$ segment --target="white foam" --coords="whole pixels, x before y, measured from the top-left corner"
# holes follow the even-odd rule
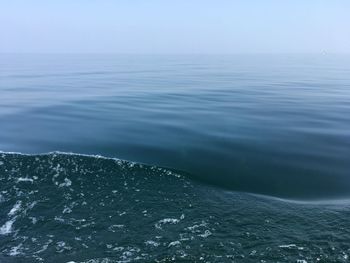
[[[200,224],[196,224],[192,226],[187,227],[186,230],[190,230],[192,232],[199,232],[198,228],[205,227],[207,226],[207,223],[204,221],[203,220]]]
[[[11,233],[12,229],[12,226],[15,221],[15,219],[14,219],[7,221],[0,229],[0,235],[6,235],[10,233]]]
[[[280,248],[289,248],[296,247],[296,245],[294,244],[289,244],[287,245],[279,245]]]
[[[289,244],[285,245],[279,245],[280,248],[284,248],[293,249],[303,250],[305,248],[303,247],[299,247],[295,244]]]
[[[172,241],[174,242],[170,242],[168,246],[168,247],[177,246],[178,246],[182,243],[179,241]]]
[[[20,210],[22,202],[21,204],[21,201],[17,201],[13,208],[12,208],[8,214],[10,216],[12,216],[16,214],[18,210]]]
[[[146,245],[155,246],[153,247],[158,247],[160,244],[159,243],[152,240],[149,240],[145,242]]]
[[[204,238],[206,238],[211,235],[213,234],[208,230],[204,230],[206,231],[204,233],[199,235],[200,236]]]
[[[65,178],[63,183],[59,184],[59,187],[68,187],[72,185],[71,179],[70,181],[68,178]]]
[[[22,244],[18,244],[20,245],[11,248],[9,255],[12,256],[16,256],[20,254],[22,254],[20,250],[22,248]]]
[[[125,227],[126,226],[121,224],[119,225],[112,225],[107,229],[110,231],[114,232],[118,229],[121,229]]]
[[[71,213],[72,211],[73,210],[68,207],[65,207],[63,211],[61,212],[65,214],[66,213]]]
[[[55,216],[54,220],[59,222],[63,223],[66,221],[61,217],[59,217]]]
[[[160,220],[159,223],[164,224],[168,223],[173,224],[175,224],[179,222],[179,220],[174,218],[167,218]]]
[[[60,241],[56,243],[58,247],[63,247],[67,244],[63,241]]]
[[[32,209],[37,203],[37,201],[33,201],[28,207],[28,209]]]
[[[171,175],[177,177],[181,177],[181,175],[174,172],[170,171],[165,168],[162,168],[155,166],[139,163],[134,162],[130,160],[126,160],[113,157],[106,157],[101,155],[87,154],[76,153],[72,152],[54,151],[46,153],[30,154],[18,152],[8,152],[0,151],[2,154],[3,159],[7,154],[15,154],[25,156],[34,156],[37,158],[41,156],[46,156],[53,155],[51,156],[55,157],[58,155],[77,156],[94,158],[107,160],[111,160],[115,161],[118,165],[125,165],[129,167],[129,168],[133,168],[136,165],[140,165],[138,166],[143,167],[143,165],[147,166],[151,169],[153,170],[155,169],[159,171],[164,171],[168,173],[168,175]],[[59,163],[58,165],[58,169],[60,167]],[[58,173],[57,176],[59,175]]]
[[[38,250],[39,251],[34,252],[34,254],[38,254],[44,252],[46,249],[47,251],[48,246],[52,243],[52,241],[50,238],[47,243],[42,246],[42,249]]]
[[[17,182],[29,182],[33,183],[33,179],[26,177],[21,177],[17,179]]]
[[[68,247],[64,241],[59,241],[57,242],[56,243],[56,252],[61,253],[66,250],[70,250],[72,249],[69,245]]]
[[[179,221],[179,219],[173,218],[164,218],[166,219],[159,220],[158,223],[155,224],[155,227],[159,229],[163,228],[161,226],[164,224],[177,224]]]

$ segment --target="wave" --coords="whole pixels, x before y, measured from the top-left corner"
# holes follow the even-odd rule
[[[262,185],[257,181],[248,178],[239,183],[233,176],[233,178],[222,176],[217,182],[207,175],[199,176],[185,171],[172,168],[143,163],[95,154],[87,154],[68,152],[56,151],[45,153],[32,154],[17,152],[8,152],[0,151],[1,158],[0,165],[6,162],[6,159],[10,160],[18,160],[29,158],[29,159],[46,158],[60,159],[64,162],[69,160],[70,158],[75,159],[79,157],[85,158],[85,165],[88,165],[89,159],[91,163],[97,160],[102,160],[109,161],[116,164],[124,169],[128,167],[133,169],[158,171],[160,173],[164,173],[171,174],[177,177],[182,177],[192,183],[196,183],[200,187],[207,186],[227,191],[231,191],[252,194],[258,197],[264,198],[268,198],[285,202],[290,202],[304,204],[310,203],[317,204],[345,204],[350,202],[350,197],[343,194],[339,196],[335,194],[327,194],[327,193],[299,185],[298,189],[295,189],[293,195],[286,197],[280,192],[284,189],[280,184],[280,189],[277,189],[272,182],[268,188],[266,184]],[[15,166],[11,168],[11,170],[19,164],[11,162]],[[233,184],[230,180],[234,180],[237,184]],[[47,167],[47,169],[53,169],[53,167]],[[228,179],[225,183],[223,179]],[[316,185],[320,183],[314,182]],[[35,166],[34,162],[32,165]]]
[[[330,262],[339,260],[338,255],[348,255],[343,245],[348,241],[349,235],[342,230],[350,228],[348,203],[338,206],[320,206],[319,204],[283,202],[277,199],[236,192],[228,191],[195,182],[188,178],[186,174],[170,169],[101,156],[56,152],[35,155],[1,152],[0,157],[0,239],[0,261],[13,262],[20,260],[27,262],[70,262],[106,262],[153,261],[166,262],[170,260],[177,261],[193,261],[229,262],[235,259],[245,261],[276,260],[283,259],[288,261],[305,260],[315,257],[325,258]],[[328,237],[320,236],[324,231],[328,230]],[[326,238],[334,241],[332,243],[322,242]],[[331,250],[334,252],[331,256],[326,252]],[[308,240],[314,240],[311,244]]]

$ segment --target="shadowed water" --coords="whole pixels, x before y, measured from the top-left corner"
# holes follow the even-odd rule
[[[0,203],[0,249],[4,262],[16,260],[47,260],[54,254],[58,262],[95,260],[99,262],[135,260],[154,261],[180,260],[218,262],[234,260],[243,262],[295,260],[346,262],[349,252],[350,236],[347,231],[348,203],[350,196],[350,57],[335,55],[167,56],[67,55],[0,55],[0,149],[4,152],[0,161],[1,198]],[[135,162],[135,166],[128,162],[86,156],[60,154],[36,155],[53,151],[96,154]],[[130,213],[127,217],[119,217],[116,211]],[[6,153],[17,152],[35,154],[31,156]],[[272,197],[303,201],[288,202]],[[182,178],[171,177],[172,172]],[[188,210],[190,204],[196,207]]]

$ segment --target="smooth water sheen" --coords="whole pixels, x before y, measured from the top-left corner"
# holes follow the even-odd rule
[[[0,212],[0,262],[169,262],[348,262],[350,253],[350,56],[328,55],[164,56],[71,55],[0,55],[0,152]]]

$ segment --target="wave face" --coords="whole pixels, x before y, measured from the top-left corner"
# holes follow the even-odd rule
[[[192,181],[178,172],[162,168],[102,157],[57,153],[38,155],[25,155],[13,153],[1,153],[0,161],[0,262],[151,262],[259,262],[275,262],[280,261],[297,262],[347,262],[350,254],[349,246],[350,234],[350,202],[327,204],[288,202],[281,200],[241,193],[229,192]]]

